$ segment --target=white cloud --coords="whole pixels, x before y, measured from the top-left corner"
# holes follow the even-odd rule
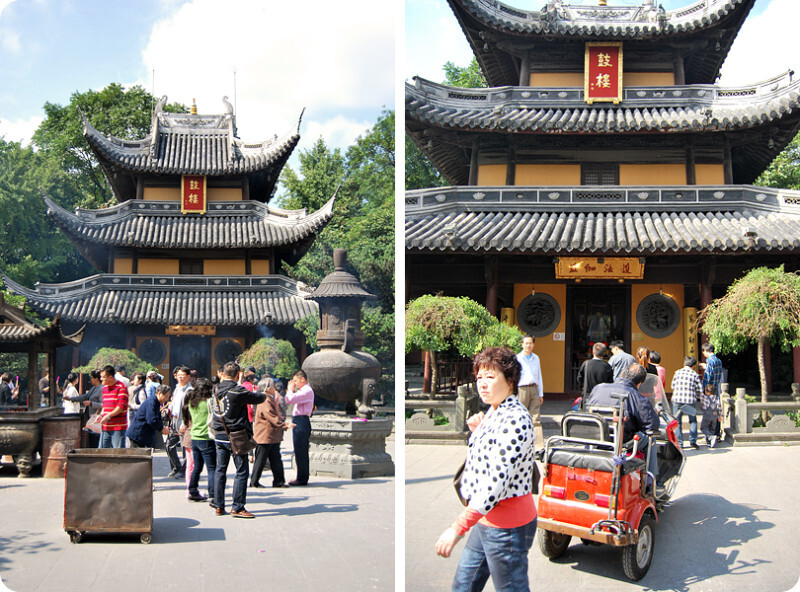
[[[221,97],[226,94],[232,103],[236,100],[237,122],[242,139],[255,141],[290,130],[305,106],[304,127],[331,125],[321,120],[336,113],[378,112],[383,105],[392,105],[394,97],[394,19],[392,3],[367,0],[351,0],[344,5],[333,2],[299,2],[277,3],[260,0],[228,0],[222,9],[218,0],[192,0],[155,25],[142,56],[147,71],[139,82],[146,88],[151,89],[150,73],[155,68],[155,91],[157,95],[167,94],[170,100],[188,104],[196,97],[200,113],[223,112]],[[236,88],[234,93],[234,69],[236,73]]]
[[[16,0],[0,0],[0,45],[7,51],[14,54],[19,54],[21,50],[20,38],[19,33],[10,29],[6,26],[3,26],[3,14],[8,6]]]
[[[41,124],[44,119],[40,116],[33,116],[27,119],[11,121],[4,119],[0,119],[0,136],[7,141],[21,142],[24,146],[29,144],[33,134]]]
[[[745,21],[722,69],[720,84],[724,86],[733,86],[759,82],[800,66],[798,59],[796,35],[797,23],[800,18],[800,4],[795,0],[772,0],[761,14],[750,17]]]
[[[328,146],[339,147],[344,147],[352,145],[358,136],[362,136],[374,125],[375,121],[357,121],[341,116],[337,116],[333,118],[323,121],[314,121],[309,123],[305,128],[303,132],[304,137],[309,141],[314,142],[321,137]]]

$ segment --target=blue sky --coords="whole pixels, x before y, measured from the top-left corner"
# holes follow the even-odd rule
[[[374,123],[383,108],[394,104],[394,39],[396,7],[392,2],[348,0],[346,6],[325,0],[266,2],[262,0],[129,0],[122,2],[103,0],[0,0],[0,135],[9,140],[26,140],[41,122],[44,102],[66,104],[73,92],[104,88],[110,83],[139,84],[159,96],[167,93],[169,100],[189,105],[194,97],[201,113],[224,113],[223,96],[227,95],[235,105],[240,136],[245,140],[258,141],[290,131],[305,106],[300,149],[307,148],[321,135],[330,146],[345,147]]]
[[[727,86],[754,83],[782,73],[789,69],[796,69],[800,76],[800,56],[796,48],[797,25],[800,20],[800,0],[758,0],[742,28],[723,67],[720,84]],[[466,65],[472,60],[472,53],[452,12],[444,0],[405,0],[405,41],[406,49],[401,76],[407,80],[416,75],[438,82],[444,81],[444,73],[441,67],[447,60],[459,65]],[[545,0],[503,0],[506,4],[526,10],[536,10],[545,4]],[[694,0],[660,0],[666,10],[673,10],[694,4]],[[608,5],[641,5],[641,0],[608,0]],[[597,5],[597,0],[567,0],[568,4]]]

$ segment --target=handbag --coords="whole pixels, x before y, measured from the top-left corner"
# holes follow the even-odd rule
[[[224,430],[228,437],[233,454],[238,455],[245,455],[256,448],[258,444],[250,433],[246,429],[231,431],[228,430],[223,414],[219,413],[220,418],[223,425]]]

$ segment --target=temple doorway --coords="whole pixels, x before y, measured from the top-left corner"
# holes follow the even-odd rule
[[[577,373],[583,361],[591,357],[591,349],[594,343],[600,341],[606,343],[618,339],[624,342],[628,351],[630,340],[631,325],[630,316],[630,286],[573,285],[567,287],[567,331],[565,336],[567,357],[565,383],[567,392],[579,392],[581,387],[577,383]]]
[[[170,358],[173,367],[180,365],[184,365],[192,369],[197,369],[199,376],[210,378],[211,358],[211,343],[210,339],[196,336],[181,336],[179,337],[171,337],[170,342]]]

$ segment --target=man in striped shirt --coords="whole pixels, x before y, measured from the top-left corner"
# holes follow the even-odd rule
[[[122,382],[116,380],[114,367],[108,364],[101,372],[101,381],[103,385],[102,397],[103,405],[102,412],[98,420],[102,427],[102,432],[100,442],[100,448],[125,448],[125,434],[127,426],[128,390]]]
[[[697,444],[697,435],[698,431],[697,414],[695,404],[702,394],[702,388],[700,378],[694,370],[698,360],[691,356],[685,356],[684,361],[684,367],[675,372],[671,385],[673,392],[672,396],[673,414],[678,422],[678,429],[675,434],[681,448],[683,443],[682,430],[682,417],[685,413],[689,417],[690,427],[690,445],[695,449],[699,448]]]

